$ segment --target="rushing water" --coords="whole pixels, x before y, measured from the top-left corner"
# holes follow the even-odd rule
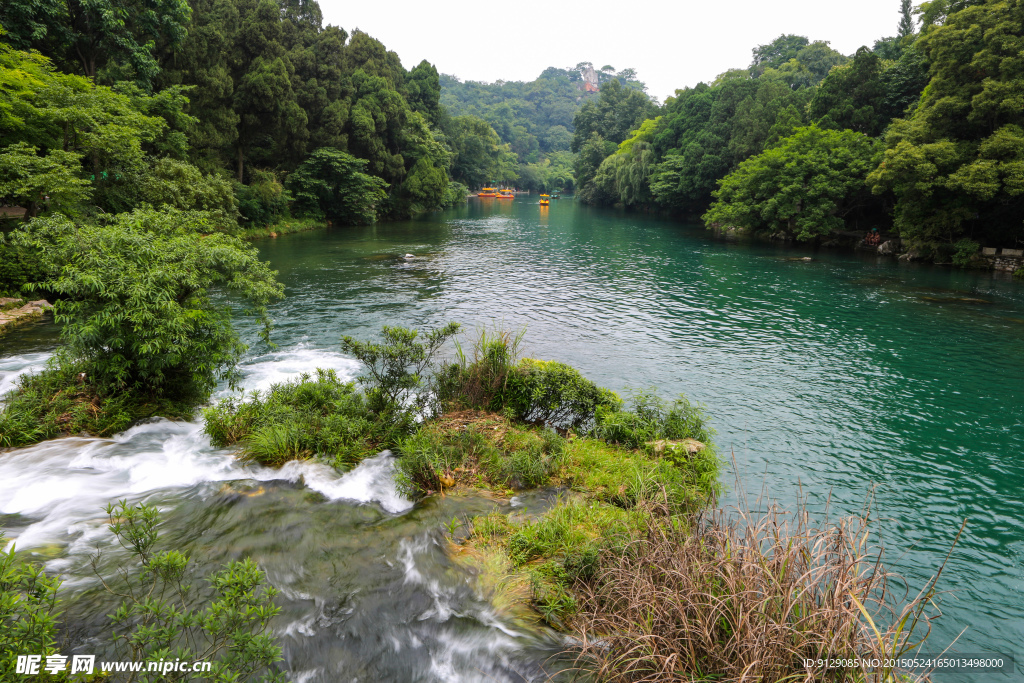
[[[917,587],[938,567],[964,517],[969,522],[941,581],[943,617],[935,624],[931,642],[940,650],[966,628],[955,648],[962,652],[1004,652],[1024,661],[1024,531],[1020,494],[1024,478],[1024,286],[1005,277],[926,266],[902,266],[870,256],[715,241],[699,227],[585,208],[564,199],[545,210],[525,197],[509,202],[473,202],[467,207],[409,222],[292,235],[258,243],[286,286],[288,298],[274,307],[276,351],[255,344],[245,370],[249,387],[264,386],[320,365],[352,377],[357,366],[339,354],[339,336],[372,337],[384,323],[420,327],[443,324],[527,326],[527,353],[570,363],[617,391],[655,386],[666,395],[681,392],[708,405],[722,451],[737,463],[725,473],[754,499],[763,492],[789,506],[802,495],[813,510],[859,511],[870,498],[890,565]],[[502,505],[483,498],[433,500],[413,507],[393,490],[386,454],[343,476],[308,464],[273,471],[242,468],[203,438],[198,425],[161,421],[138,426],[113,440],[69,438],[0,455],[0,521],[24,548],[36,547],[74,582],[89,583],[84,558],[104,537],[100,506],[119,497],[152,500],[167,511],[170,537],[209,564],[253,555],[283,593],[284,612],[276,626],[283,638],[293,680],[518,680],[538,677],[541,663],[559,646],[557,636],[494,606],[473,575],[448,556],[438,530],[447,520]],[[53,331],[38,327],[0,340],[0,390],[46,359]],[[938,680],[1008,680],[1007,676],[944,677]]]

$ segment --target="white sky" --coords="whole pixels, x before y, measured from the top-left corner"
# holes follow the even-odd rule
[[[725,69],[749,65],[752,48],[785,33],[804,34],[812,40],[825,40],[842,53],[851,54],[862,45],[871,46],[877,38],[896,34],[899,0],[864,0],[854,3],[831,0],[695,0],[639,2],[598,0],[580,2],[523,0],[511,3],[415,0],[320,0],[325,21],[350,31],[358,27],[397,53],[408,70],[426,58],[442,73],[454,74],[463,80],[534,80],[547,66],[565,67],[591,60],[597,69],[608,63],[618,70],[633,66],[651,94],[663,100],[677,88],[711,80]]]

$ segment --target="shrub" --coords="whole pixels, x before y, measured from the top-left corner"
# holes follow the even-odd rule
[[[443,366],[434,378],[433,390],[442,406],[448,408],[469,408],[499,412],[505,408],[506,396],[509,375],[513,372],[518,361],[519,350],[525,329],[515,332],[499,329],[489,331],[482,326],[473,342],[471,355],[467,355],[460,343],[456,340],[456,361]]]
[[[244,227],[264,227],[278,221],[287,214],[290,197],[276,177],[271,171],[261,171],[250,168],[251,181],[247,186],[237,182],[234,187],[238,208]]]
[[[204,174],[196,167],[186,162],[165,157],[153,161],[150,167],[140,175],[138,189],[140,202],[156,208],[171,208],[187,211],[207,211],[219,230],[230,232],[237,227],[238,209],[231,182],[212,174]]]
[[[333,370],[317,369],[315,378],[305,373],[295,380],[274,385],[267,393],[254,392],[244,400],[228,398],[203,411],[205,422],[204,429],[214,445],[222,447],[239,444],[241,457],[269,466],[279,466],[290,460],[316,457],[340,469],[347,469],[390,443],[391,425],[381,421],[370,411],[363,396],[357,392],[354,382],[342,382]]]
[[[433,364],[434,357],[443,345],[458,332],[459,326],[456,322],[420,335],[419,331],[398,327],[384,327],[382,331],[383,343],[363,342],[348,336],[342,336],[342,348],[362,363],[367,373],[357,378],[365,391],[370,410],[381,415],[390,415],[398,430],[411,430],[414,418],[420,416],[427,407],[430,398],[425,390],[427,386],[426,376]]]
[[[42,372],[22,376],[0,410],[0,448],[24,446],[57,436],[85,432],[99,436],[109,436],[126,429],[138,420],[158,414],[170,417],[190,418],[193,410],[192,402],[181,404],[166,400],[139,395],[129,391],[101,395],[82,377],[83,365],[72,361],[64,354],[57,354]]]
[[[47,576],[41,565],[24,561],[17,556],[13,546],[6,551],[0,550],[0,680],[6,683],[23,680],[24,676],[15,673],[17,655],[22,654],[48,655],[57,652],[55,648],[58,630],[57,590],[61,582],[57,576]],[[4,534],[0,530],[0,549],[6,545]]]
[[[453,181],[449,181],[448,185],[443,195],[440,205],[441,208],[451,207],[466,203],[470,189],[465,185],[459,182]]]
[[[594,433],[598,438],[632,448],[650,448],[653,441],[692,439],[706,445],[710,443],[713,432],[707,424],[707,419],[702,406],[693,404],[681,394],[673,403],[668,404],[651,391],[639,391],[631,397],[632,410],[628,411],[603,406],[596,412]]]
[[[109,528],[142,569],[136,576],[122,571],[104,582],[104,589],[121,598],[120,606],[109,616],[113,627],[114,643],[120,659],[138,662],[175,659],[212,662],[209,680],[285,682],[284,674],[274,670],[275,663],[282,659],[281,650],[268,630],[270,622],[281,610],[272,603],[277,590],[264,584],[264,574],[253,560],[232,561],[207,578],[213,593],[206,604],[202,603],[189,574],[189,559],[177,550],[157,551],[159,512],[146,504],[130,505],[123,501],[108,506]],[[163,677],[172,680],[191,680],[190,672],[171,672]]]
[[[217,285],[241,296],[251,304],[251,312],[264,323],[264,337],[269,330],[266,304],[284,294],[267,264],[258,260],[257,250],[226,234],[201,235],[204,214],[172,211],[140,210],[111,217],[101,225],[76,225],[62,216],[35,220],[11,236],[14,243],[37,251],[47,279],[39,285],[56,294],[55,315],[68,353],[100,395],[126,391],[202,402],[219,379],[233,377],[238,356],[244,349],[231,325],[229,305],[213,303],[208,290]]]
[[[953,252],[951,259],[953,264],[962,268],[970,266],[974,258],[978,253],[981,247],[979,243],[968,238],[964,238],[953,244]]]
[[[532,359],[523,359],[509,376],[504,398],[505,407],[523,421],[579,431],[583,431],[592,424],[598,408],[610,410],[620,405],[621,401],[615,393],[599,386],[584,377],[575,368],[555,361],[544,361]]]

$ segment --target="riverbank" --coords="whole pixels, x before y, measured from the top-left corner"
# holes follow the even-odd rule
[[[287,218],[263,227],[257,227],[241,228],[237,235],[243,239],[252,240],[277,237],[289,234],[308,231],[329,227],[329,221],[309,218]]]
[[[41,319],[52,306],[48,301],[44,300],[27,301],[21,298],[8,297],[0,299],[0,337],[16,327]]]

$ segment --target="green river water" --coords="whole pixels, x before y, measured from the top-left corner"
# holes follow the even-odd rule
[[[526,326],[527,354],[571,363],[597,382],[620,391],[655,386],[666,395],[682,392],[706,405],[726,458],[727,506],[744,490],[750,506],[763,509],[768,498],[791,508],[802,496],[812,511],[859,512],[869,499],[889,565],[917,588],[938,568],[964,517],[968,526],[940,581],[942,617],[934,624],[930,649],[938,652],[961,633],[955,651],[1016,655],[1017,675],[942,675],[940,681],[1023,680],[1024,647],[1024,286],[1004,276],[895,262],[867,255],[718,241],[698,226],[587,208],[563,198],[544,210],[528,197],[508,202],[472,200],[468,206],[406,222],[296,234],[257,242],[286,285],[287,299],[274,307],[276,350],[254,346],[245,365],[247,387],[261,387],[320,365],[351,375],[358,369],[339,352],[339,336],[373,337],[383,324],[423,327],[443,324]],[[98,506],[116,497],[152,500],[165,510],[168,538],[207,564],[248,555],[256,557],[282,592],[284,612],[275,626],[284,644],[292,680],[536,680],[561,637],[493,605],[470,573],[448,558],[439,528],[452,517],[494,509],[543,509],[545,496],[506,504],[473,497],[427,501],[414,507],[394,492],[385,455],[342,477],[309,464],[272,471],[242,467],[209,445],[196,424],[159,421],[139,426],[114,440],[65,438],[0,456],[0,522],[22,547],[48,552],[52,568],[66,573],[78,626],[85,633],[99,613],[83,558],[105,539]],[[0,340],[0,391],[18,374],[41,365],[53,344],[53,330],[39,327]]]

